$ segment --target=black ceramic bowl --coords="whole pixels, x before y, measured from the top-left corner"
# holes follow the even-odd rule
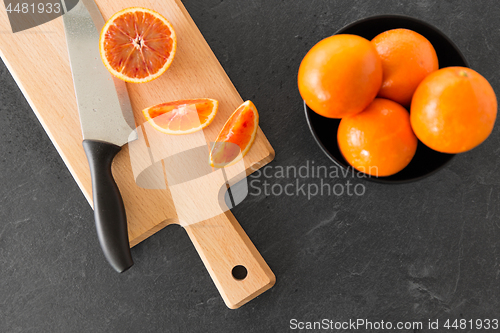
[[[380,33],[390,29],[403,28],[409,29],[419,33],[428,39],[435,48],[438,58],[440,68],[452,66],[458,66],[469,67],[466,60],[460,51],[449,38],[436,28],[427,23],[407,16],[389,15],[382,15],[363,19],[350,24],[340,30],[335,34],[351,34],[358,35],[370,40]],[[446,154],[437,152],[427,147],[419,141],[415,156],[407,167],[398,173],[387,177],[366,177],[371,180],[386,183],[400,183],[418,180],[431,174],[443,167],[453,158],[454,154]],[[351,168],[340,152],[337,141],[337,130],[341,119],[330,119],[317,114],[304,104],[305,112],[308,124],[315,140],[328,157],[342,169]]]

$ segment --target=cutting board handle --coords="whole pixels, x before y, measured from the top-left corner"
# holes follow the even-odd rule
[[[230,211],[204,221],[184,227],[206,267],[227,306],[232,309],[236,309],[271,288],[276,280],[274,274]]]

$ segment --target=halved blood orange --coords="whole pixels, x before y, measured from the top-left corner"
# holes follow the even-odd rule
[[[213,120],[217,112],[218,106],[218,101],[214,99],[204,98],[197,99],[181,100],[164,103],[149,107],[142,111],[147,121],[157,130],[167,134],[177,135],[193,133],[207,127]]]
[[[236,109],[227,121],[218,136],[212,148],[210,155],[210,162],[211,166],[220,168],[234,164],[244,157],[250,149],[255,139],[258,128],[259,116],[255,105],[250,101],[246,101]]]
[[[158,77],[167,70],[173,60],[176,50],[176,35],[170,22],[157,12],[149,9],[137,7],[131,7],[120,11],[113,15],[105,24],[100,35],[100,55],[105,66],[113,75],[125,81],[137,83],[148,82]]]

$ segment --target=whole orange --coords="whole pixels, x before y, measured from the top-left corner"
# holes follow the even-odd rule
[[[356,169],[373,176],[390,176],[400,171],[408,165],[415,154],[418,140],[412,130],[410,123],[410,116],[405,108],[397,103],[386,99],[377,98],[363,111],[355,115],[343,118],[340,123],[337,136],[339,148],[346,161]]]
[[[409,106],[414,92],[420,82],[429,74],[435,71],[439,68],[437,55],[433,46],[425,37],[411,30],[405,29],[392,29],[384,32],[376,36],[372,41],[382,61],[383,73],[383,80],[381,88],[378,94],[379,97],[387,98],[397,102],[405,106]]]
[[[309,107],[320,115],[331,118],[340,118],[360,112],[374,99],[380,87],[382,80],[382,66],[373,44],[359,36],[343,34],[332,36],[322,40],[312,47],[301,62],[298,74],[298,85],[301,96]]]
[[[459,153],[467,151],[479,145],[490,135],[495,122],[497,111],[497,100],[494,90],[486,79],[474,70],[462,67],[448,67],[435,72],[424,79],[415,92],[411,105],[411,125],[418,138],[426,145],[432,149],[446,153]]]

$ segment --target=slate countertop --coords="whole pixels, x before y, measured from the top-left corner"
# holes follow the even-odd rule
[[[498,124],[489,139],[479,147],[455,158],[442,171],[415,183],[389,186],[348,177],[324,180],[331,185],[350,183],[364,189],[363,195],[317,196],[264,194],[264,183],[286,185],[297,181],[301,184],[319,183],[319,179],[297,179],[276,177],[273,173],[283,166],[332,165],[314,141],[307,127],[296,83],[296,73],[302,57],[316,42],[356,19],[381,14],[404,14],[424,20],[440,29],[456,43],[475,70],[487,78],[500,95],[500,5],[497,0],[427,1],[292,1],[184,0],[184,4],[243,98],[252,100],[260,110],[261,126],[276,151],[276,158],[268,170],[274,177],[251,177],[250,195],[232,211],[278,278],[274,287],[238,310],[227,309],[183,229],[177,226],[169,226],[132,249],[135,265],[123,275],[116,274],[105,261],[97,242],[92,211],[5,66],[0,62],[0,332],[288,332],[292,318],[303,322],[327,319],[339,322],[360,319],[375,321],[423,321],[424,330],[403,329],[399,332],[428,332],[427,323],[438,319],[441,325],[448,319],[500,319],[500,134]]]

